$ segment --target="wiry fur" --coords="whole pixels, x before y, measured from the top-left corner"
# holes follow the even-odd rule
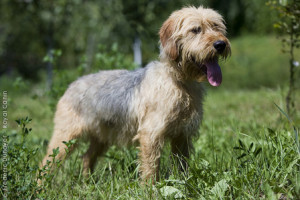
[[[98,73],[84,76],[72,83],[58,103],[54,121],[55,125],[53,135],[49,145],[47,154],[41,164],[45,165],[53,148],[60,147],[58,158],[62,158],[65,154],[63,141],[67,141],[84,136],[90,139],[90,147],[84,157],[84,172],[87,173],[89,169],[93,169],[97,157],[104,153],[112,145],[125,145],[130,144],[134,141],[138,141],[140,145],[140,171],[143,179],[158,178],[159,161],[160,153],[166,139],[171,139],[172,153],[186,157],[190,156],[189,152],[193,149],[191,139],[197,135],[202,116],[202,103],[204,90],[200,82],[205,80],[207,76],[198,68],[201,63],[219,56],[226,57],[230,52],[229,42],[225,36],[225,28],[222,17],[211,9],[188,7],[174,12],[166,21],[160,30],[161,51],[160,60],[150,63],[147,67],[133,71],[120,70],[102,71]],[[211,44],[217,40],[222,40],[226,42],[227,46],[223,54],[219,55]],[[192,28],[201,26],[201,33],[196,35],[191,32]]]

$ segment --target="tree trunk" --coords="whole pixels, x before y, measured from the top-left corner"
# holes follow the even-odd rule
[[[53,32],[52,27],[50,24],[49,31],[49,36],[48,34],[46,41],[47,39],[47,55],[49,58],[48,62],[46,64],[46,69],[47,77],[46,84],[46,88],[49,92],[52,88],[53,82],[53,57],[52,53],[53,47]]]
[[[293,20],[292,20],[291,24],[290,43],[290,51],[289,49],[290,55],[290,62],[289,60],[290,68],[289,87],[289,89],[286,98],[286,103],[287,111],[289,115],[292,115],[295,108],[294,91],[295,93],[295,73],[294,54],[294,33],[294,26],[295,24]]]
[[[47,51],[47,55],[49,58],[48,62],[46,64],[46,69],[47,77],[46,84],[46,88],[49,92],[52,88],[53,82],[53,55],[52,51],[54,46],[54,22],[52,18],[51,19],[48,24],[46,40]],[[53,3],[51,3],[49,9],[50,12],[52,17],[53,17],[53,12],[54,8]]]
[[[90,72],[91,67],[93,63],[93,58],[95,46],[97,44],[96,39],[96,35],[94,33],[90,32],[91,33],[88,33],[87,43],[86,52],[86,59],[85,72]]]
[[[46,87],[48,88],[46,88],[49,92],[52,88],[53,82],[53,63],[50,61],[49,60],[46,64],[47,78]],[[48,52],[47,53],[48,57],[52,59],[53,56],[51,52],[51,48],[48,48]]]
[[[134,56],[134,61],[137,65],[138,67],[142,67],[142,56],[141,45],[141,41],[138,35],[135,38],[133,46]]]

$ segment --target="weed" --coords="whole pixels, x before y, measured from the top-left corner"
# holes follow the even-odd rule
[[[53,149],[53,154],[49,156],[53,157],[53,161],[48,161],[46,165],[42,168],[39,168],[39,160],[37,160],[39,148],[33,146],[28,139],[28,135],[32,132],[32,128],[28,128],[28,125],[33,121],[29,117],[21,118],[16,121],[20,128],[20,132],[12,132],[8,135],[1,131],[1,136],[7,138],[4,142],[4,140],[1,141],[1,152],[7,152],[7,159],[1,159],[1,166],[4,166],[8,169],[4,172],[8,174],[6,179],[1,178],[2,183],[1,192],[4,198],[9,199],[27,199],[44,198],[47,196],[45,192],[46,189],[51,188],[51,182],[53,179],[55,173],[50,169],[59,168],[63,160],[57,160],[55,159],[59,152],[59,149]],[[66,151],[69,151],[69,148],[76,142],[72,140],[68,142],[65,142],[66,146]],[[42,180],[42,184],[38,184],[38,180]]]

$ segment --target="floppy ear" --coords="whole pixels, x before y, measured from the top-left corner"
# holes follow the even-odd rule
[[[159,32],[160,38],[161,43],[164,51],[165,51],[166,55],[168,55],[172,60],[176,60],[178,56],[178,53],[176,44],[173,38],[171,38],[175,28],[174,20],[173,20],[169,18],[167,21],[165,21],[161,28]]]

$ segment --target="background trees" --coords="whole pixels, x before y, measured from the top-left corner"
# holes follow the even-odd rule
[[[96,53],[98,44],[103,44],[110,47],[113,43],[118,43],[121,51],[132,56],[132,44],[136,38],[140,38],[142,42],[143,60],[143,64],[156,57],[158,50],[158,38],[157,33],[159,28],[162,23],[173,10],[178,9],[185,5],[201,5],[212,7],[216,9],[223,14],[226,20],[228,27],[229,37],[237,36],[243,33],[269,33],[273,30],[270,21],[271,12],[265,5],[264,1],[257,0],[253,1],[231,0],[225,1],[211,0],[213,1],[179,0],[174,1],[168,0],[156,0],[152,1],[140,0],[116,0],[112,1],[102,0],[66,0],[50,1],[28,0],[3,0],[1,4],[0,20],[1,18],[0,30],[1,34],[0,39],[0,74],[16,72],[27,78],[33,79],[37,79],[39,72],[48,69],[48,75],[52,65],[42,62],[42,58],[47,54],[49,54],[51,49],[61,49],[64,56],[60,59],[59,67],[64,68],[72,68],[77,66],[84,56],[87,64],[86,67],[89,68],[93,65],[93,59]]]

